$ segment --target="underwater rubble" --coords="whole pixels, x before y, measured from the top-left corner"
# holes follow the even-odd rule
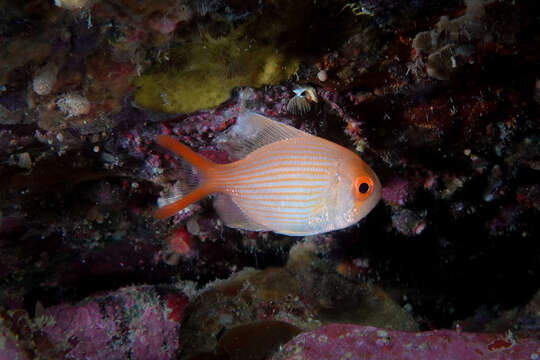
[[[387,0],[337,1],[137,0],[0,0],[0,311],[0,359],[279,359],[358,358],[360,353],[376,358],[536,359],[539,353],[540,205],[540,93],[538,16],[530,2],[485,0],[392,2]],[[158,199],[193,180],[182,160],[155,144],[157,135],[171,135],[216,164],[237,161],[230,129],[244,112],[255,112],[352,149],[376,172],[383,186],[381,201],[371,213],[354,226],[334,232],[300,237],[227,228],[208,199],[193,203],[166,221],[153,218]]]

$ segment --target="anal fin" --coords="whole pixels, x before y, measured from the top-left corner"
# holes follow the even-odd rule
[[[243,229],[251,231],[268,231],[272,230],[251,220],[234,201],[229,195],[223,194],[216,194],[214,202],[214,206],[220,218],[226,226],[233,228]]]

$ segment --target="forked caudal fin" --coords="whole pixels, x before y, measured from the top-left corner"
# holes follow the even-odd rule
[[[201,172],[204,178],[208,178],[208,174],[210,169],[214,168],[217,165],[194,152],[185,145],[180,143],[170,136],[162,135],[157,136],[157,143],[173,152],[184,159]],[[210,194],[214,190],[204,179],[202,182],[197,188],[180,199],[156,210],[154,216],[159,219],[163,219],[173,215],[192,203]]]

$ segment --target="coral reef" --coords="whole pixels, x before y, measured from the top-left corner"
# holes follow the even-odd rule
[[[534,2],[477,0],[396,3],[388,0],[344,1],[284,1],[194,0],[0,1],[0,273],[0,358],[237,358],[240,351],[264,359],[301,331],[275,358],[286,358],[299,342],[339,335],[320,351],[342,344],[353,356],[362,344],[375,357],[404,357],[426,342],[425,356],[446,338],[448,358],[459,344],[464,349],[477,349],[488,358],[534,358],[538,355],[540,250],[538,222],[540,211],[540,92],[538,20]],[[382,180],[382,202],[356,226],[340,231],[302,238],[225,228],[209,200],[199,201],[164,222],[152,217],[158,198],[177,197],[196,182],[197,175],[155,143],[157,134],[169,134],[212,161],[226,163],[237,159],[232,126],[244,111],[257,112],[357,151]],[[269,339],[253,348],[245,338],[252,332]],[[364,344],[351,343],[344,333],[364,332]],[[397,344],[419,344],[404,350]]]

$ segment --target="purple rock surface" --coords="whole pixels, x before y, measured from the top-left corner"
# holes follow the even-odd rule
[[[120,289],[116,291],[90,297],[77,304],[63,304],[43,309],[36,308],[36,316],[31,320],[24,311],[5,313],[0,318],[0,360],[30,359],[37,358],[52,359],[61,356],[66,359],[156,359],[166,360],[174,358],[179,346],[179,330],[183,317],[184,310],[188,304],[188,299],[183,293],[164,288],[149,286],[140,286]]]
[[[461,332],[450,330],[440,330],[414,333],[386,330],[373,327],[348,324],[329,324],[313,331],[301,334],[283,346],[282,350],[273,356],[271,360],[314,360],[323,359],[332,360],[355,359],[385,360],[389,359],[412,360],[470,360],[537,359],[540,354],[538,339],[514,337],[510,332],[505,335],[500,334],[474,333]]]

